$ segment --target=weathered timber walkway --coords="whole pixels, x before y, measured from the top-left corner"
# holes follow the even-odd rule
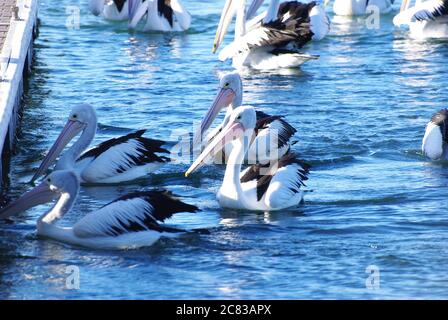
[[[37,33],[37,0],[0,0],[0,150],[1,156],[0,169],[1,185],[7,175],[7,168],[10,156],[14,145],[21,99],[23,92],[23,82],[25,77],[30,74],[33,50],[33,42],[34,38]]]

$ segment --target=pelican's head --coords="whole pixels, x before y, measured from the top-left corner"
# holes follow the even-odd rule
[[[446,146],[448,142],[448,109],[443,109],[438,112],[434,114],[431,120],[427,125],[425,134],[423,139],[422,146],[422,150],[424,154],[428,157],[433,160],[437,160],[441,159],[444,154]]]
[[[208,159],[212,158],[222,150],[228,143],[232,143],[234,140],[241,139],[245,136],[251,136],[256,124],[256,113],[254,107],[245,106],[237,108],[233,111],[227,124],[223,129],[209,144],[198,157],[190,167],[185,174],[186,178],[191,173],[206,163]]]
[[[81,104],[74,107],[70,113],[68,120],[62,131],[44,159],[31,181],[32,182],[36,180],[39,176],[43,175],[48,168],[54,163],[65,147],[70,141],[89,126],[91,127],[93,131],[96,131],[97,119],[94,108],[88,104]]]
[[[240,75],[236,72],[231,73],[227,73],[221,77],[218,92],[216,95],[212,104],[207,112],[201,122],[200,131],[196,133],[195,138],[195,143],[199,143],[198,139],[203,137],[205,133],[211,126],[219,113],[230,106],[235,107],[240,106],[242,102],[242,81]]]
[[[77,195],[79,188],[79,179],[74,171],[62,170],[60,171],[56,171],[47,176],[42,183],[30,191],[25,193],[18,199],[0,210],[0,218],[7,218],[36,206],[50,202],[64,194]]]

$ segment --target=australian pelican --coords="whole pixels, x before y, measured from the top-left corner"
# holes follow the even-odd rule
[[[118,21],[127,20],[129,16],[129,0],[90,0],[89,6],[91,12],[95,15],[100,15],[106,19],[111,20]],[[150,0],[137,0],[142,3]]]
[[[60,227],[55,224],[70,211],[77,197],[79,189],[79,178],[75,172],[68,170],[55,171],[45,178],[42,183],[12,203],[0,210],[0,218],[4,219],[38,205],[47,203],[57,199],[56,203],[51,210],[41,216],[37,222],[37,234],[60,242],[92,248],[105,249],[126,249],[152,245],[161,237],[172,237],[182,234],[187,231],[159,224],[174,214],[180,212],[194,212],[199,211],[197,207],[185,203],[177,199],[168,191],[153,191],[139,192],[123,196],[82,218],[71,227]],[[196,230],[205,234],[205,230]]]
[[[220,206],[236,209],[242,209],[266,211],[279,210],[298,205],[303,199],[303,192],[302,188],[309,172],[309,166],[290,152],[278,160],[264,165],[260,164],[254,165],[241,172],[242,165],[245,155],[248,150],[248,145],[256,125],[256,113],[254,107],[238,107],[233,111],[228,123],[223,129],[204,150],[185,173],[186,177],[218,152],[228,143],[232,143],[233,147],[228,160],[223,182],[217,196]]]
[[[271,0],[267,11],[260,16],[248,21],[256,12],[258,8],[263,2],[262,0],[254,0],[246,11],[246,0],[227,0],[223,10],[214,41],[213,53],[219,48],[222,42],[234,15],[237,15],[235,27],[235,40],[220,51],[219,59],[223,61],[232,58],[234,67],[248,66],[257,69],[272,69],[297,67],[309,60],[318,59],[318,56],[305,54],[300,51],[304,45],[313,40],[320,40],[326,36],[330,28],[330,21],[323,8],[315,2],[303,3],[296,1],[288,1],[280,4],[280,0]]]
[[[129,29],[136,29],[138,24],[146,17],[146,21],[144,22],[143,31],[177,32],[180,32],[188,30],[191,24],[191,16],[179,0],[147,0],[143,2],[138,0],[128,0],[130,8],[129,17]]]
[[[374,8],[378,9],[380,13],[387,13],[391,11],[394,0],[334,0],[333,8],[333,12],[337,15],[344,16],[351,16],[364,15],[369,12],[369,8]],[[332,1],[330,0],[325,0],[325,7]]]
[[[292,138],[297,130],[288,123],[280,116],[271,116],[260,111],[256,111],[256,123],[247,156],[248,161],[252,164],[259,163],[265,163],[273,160],[277,160],[289,151]],[[242,105],[243,93],[243,89],[242,80],[238,72],[224,74],[220,79],[219,90],[210,108],[205,115],[201,123],[199,131],[196,134],[196,139],[203,139],[206,145],[226,126],[233,111],[238,107]],[[222,110],[226,110],[226,114],[221,124],[206,137],[204,137],[206,132],[211,126],[217,116]],[[223,150],[225,160],[231,152],[232,145],[228,144]],[[222,154],[217,156],[222,157]]]
[[[96,133],[97,125],[96,113],[93,107],[87,104],[82,104],[74,107],[65,126],[38,169],[32,179],[33,182],[40,176],[53,164],[69,142],[81,133],[79,138],[60,158],[56,165],[55,170],[73,169],[79,176],[82,183],[117,183],[134,180],[154,171],[170,159],[162,154],[169,154],[169,150],[163,149],[164,141],[143,137],[145,130],[141,130],[121,137],[108,140],[84,152],[88,148]]]
[[[448,38],[448,0],[415,0],[414,6],[411,6],[413,0],[403,0],[400,11],[400,13],[395,16],[393,21],[395,25],[399,27],[404,25],[408,27],[411,37],[416,38]]]
[[[438,112],[434,114],[431,120],[427,125],[425,134],[423,139],[422,146],[422,150],[423,154],[433,160],[448,160],[448,109],[443,109]]]

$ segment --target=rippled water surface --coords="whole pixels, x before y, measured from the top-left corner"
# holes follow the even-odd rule
[[[245,102],[273,114],[282,114],[298,129],[296,151],[313,165],[304,205],[294,209],[271,213],[236,212],[220,208],[214,197],[224,172],[221,167],[207,167],[188,179],[182,178],[188,164],[169,165],[153,176],[130,185],[83,188],[74,210],[62,222],[68,225],[116,197],[137,189],[164,187],[184,197],[185,201],[198,205],[203,211],[194,215],[182,214],[171,220],[171,224],[188,228],[211,228],[211,236],[192,236],[160,241],[153,247],[127,251],[96,251],[64,245],[35,236],[35,221],[46,207],[40,206],[0,225],[0,298],[88,298],[339,298],[448,298],[448,216],[448,166],[427,161],[419,152],[425,125],[432,114],[447,104],[446,86],[448,47],[446,42],[433,41],[417,42],[393,28],[391,15],[382,17],[380,30],[368,30],[360,19],[334,21],[331,35],[324,41],[307,46],[307,51],[321,56],[320,60],[306,64],[300,71],[280,75],[245,71]],[[110,23],[88,14],[86,1],[42,1],[40,5],[40,37],[36,40],[34,69],[24,101],[24,111],[17,152],[12,159],[10,181],[5,193],[6,199],[13,199],[29,188],[27,184],[44,152],[56,138],[72,106],[80,102],[89,102],[97,108],[100,124],[96,142],[137,129],[147,128],[149,136],[169,140],[174,129],[189,129],[193,120],[199,120],[216,92],[218,73],[232,69],[228,63],[222,63],[210,52],[223,1],[184,1],[194,17],[191,30],[185,34],[162,34],[128,33],[125,23]],[[67,5],[78,5],[81,9],[80,30],[66,30]],[[376,265],[380,272],[380,289],[366,289],[366,267]],[[66,289],[67,265],[80,268],[80,290]]]

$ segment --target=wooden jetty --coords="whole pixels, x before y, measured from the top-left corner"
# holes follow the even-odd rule
[[[37,18],[38,0],[0,0],[0,148],[2,161],[0,163],[0,175],[1,179],[0,184],[2,184],[7,176],[10,156],[13,150],[23,89],[23,83],[26,77],[31,71],[31,66],[33,51],[33,41],[37,33],[37,26],[38,22]]]

